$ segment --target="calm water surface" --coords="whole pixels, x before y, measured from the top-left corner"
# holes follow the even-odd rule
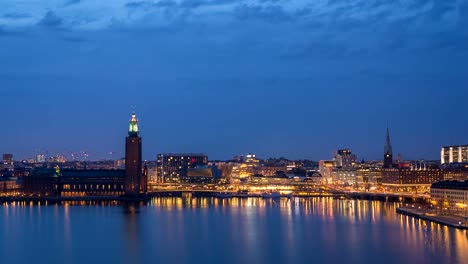
[[[266,200],[256,198],[223,200],[212,198],[183,199],[179,198],[156,198],[146,205],[125,205],[109,203],[88,204],[34,205],[16,203],[0,205],[0,263],[270,263],[459,263],[468,263],[468,233],[400,215],[395,213],[397,204],[372,201],[355,201],[335,200],[329,198]]]

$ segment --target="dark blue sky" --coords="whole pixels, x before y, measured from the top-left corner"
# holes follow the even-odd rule
[[[395,152],[409,159],[437,159],[442,145],[467,143],[468,55],[468,1],[438,0],[389,1],[381,0],[324,0],[316,1],[272,0],[169,0],[132,2],[127,0],[103,1],[85,0],[23,1],[5,0],[0,2],[0,93],[3,112],[0,152],[12,152],[19,158],[32,157],[37,149],[46,150],[50,153],[87,150],[93,159],[108,158],[111,150],[122,156],[128,120],[134,104],[141,122],[145,159],[154,159],[159,152],[204,152],[214,159],[227,159],[234,155],[252,152],[262,157],[285,156],[292,158],[328,159],[334,149],[346,147],[354,150],[361,159],[381,159],[388,120]]]

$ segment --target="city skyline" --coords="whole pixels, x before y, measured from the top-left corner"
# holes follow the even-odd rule
[[[1,263],[226,263],[383,263],[468,263],[468,123],[467,90],[468,62],[468,0],[117,0],[0,0],[0,104],[3,109],[0,134],[0,235],[5,245],[0,247]]]
[[[15,155],[16,160],[21,160],[35,158],[39,155],[52,158],[53,157],[61,157],[66,159],[79,160],[87,160],[91,161],[104,160],[111,160],[124,159],[125,157],[124,151],[117,151],[113,150],[109,151],[101,151],[101,157],[97,156],[96,153],[92,154],[87,150],[80,150],[82,151],[72,150],[58,151],[54,152],[47,149],[35,149],[33,154],[26,154],[26,156],[18,158],[17,154],[13,152],[3,151],[3,153],[11,153]],[[209,160],[228,160],[236,156],[241,155],[255,154],[263,158],[286,158],[294,160],[308,159],[317,161],[331,159],[333,152],[343,148],[338,147],[332,150],[330,156],[325,155],[320,158],[298,157],[290,157],[283,155],[276,156],[267,154],[263,154],[259,155],[255,152],[245,152],[235,153],[228,157],[224,158],[212,158]],[[402,153],[396,153],[393,158],[403,158],[403,160],[436,160],[440,158],[440,156],[433,158],[419,157],[421,158],[410,158],[404,157]],[[387,150],[390,138],[388,123],[387,123],[385,144],[383,153],[387,153]],[[156,156],[161,153],[184,153],[184,151],[172,150],[174,151],[157,152],[157,154],[148,158],[144,158],[144,160],[156,160]],[[383,160],[382,157],[370,158],[366,158],[355,152],[358,156],[359,161],[362,160]],[[135,118],[135,111],[130,111],[133,113],[130,122]],[[198,151],[185,151],[186,154],[190,152],[194,153]]]
[[[204,152],[216,159],[226,159],[238,154],[251,152],[263,156],[318,159],[328,158],[335,149],[350,148],[362,159],[381,159],[387,120],[391,129],[395,156],[399,153],[407,159],[437,159],[441,146],[464,144],[468,133],[468,123],[461,121],[468,111],[464,106],[468,91],[465,86],[468,66],[467,3],[458,1],[423,1],[390,3],[386,1],[268,1],[216,0],[184,1],[78,1],[58,0],[43,2],[22,2],[7,0],[0,3],[0,92],[5,113],[2,121],[9,127],[0,131],[0,137],[5,139],[0,147],[1,152],[13,152],[16,157],[30,157],[34,149],[48,150],[52,153],[87,150],[94,159],[106,158],[109,151],[124,153],[119,140],[125,134],[122,123],[133,109],[142,117],[145,138],[144,159],[153,159],[160,152]]]

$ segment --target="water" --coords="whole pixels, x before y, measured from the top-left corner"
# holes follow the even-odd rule
[[[328,198],[267,200],[257,198],[222,200],[211,198],[184,199],[180,198],[156,198],[147,205],[121,205],[114,203],[47,205],[34,205],[14,203],[0,205],[0,263],[7,263],[270,263],[468,263],[468,236],[467,232],[395,214],[396,204],[373,201],[347,201]]]

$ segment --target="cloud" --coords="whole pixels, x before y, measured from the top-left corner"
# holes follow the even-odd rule
[[[141,8],[146,9],[152,7],[154,4],[150,2],[146,1],[138,1],[136,2],[129,2],[125,4],[125,7],[130,9]]]
[[[292,15],[286,12],[282,7],[277,5],[268,6],[264,7],[259,5],[255,6],[244,5],[237,6],[234,12],[236,18],[245,21],[252,20],[256,20],[272,22],[281,22],[288,21],[292,20]]]
[[[9,19],[23,19],[32,17],[31,14],[27,13],[22,13],[10,12],[12,13],[7,13],[1,16],[1,17]]]
[[[377,0],[323,0],[317,1],[295,0],[143,0],[84,1],[72,0],[61,0],[67,5],[73,5],[73,8],[43,3],[34,5],[27,2],[16,8],[13,0],[5,0],[8,12],[0,16],[0,22],[9,30],[16,27],[36,30],[35,26],[39,25],[43,28],[57,28],[71,30],[123,30],[154,29],[172,32],[195,26],[199,32],[209,35],[229,32],[226,37],[233,37],[251,34],[259,24],[266,27],[262,30],[283,34],[281,25],[292,25],[286,30],[291,30],[299,36],[296,41],[303,42],[305,49],[309,49],[304,43],[311,43],[309,47],[316,47],[315,40],[324,36],[334,36],[333,44],[329,38],[320,40],[334,46],[341,45],[347,48],[378,50],[387,49],[391,52],[398,52],[410,47],[414,49],[421,45],[437,49],[446,46],[461,48],[464,43],[468,22],[467,1],[453,0],[415,0],[399,1]],[[325,54],[335,54],[334,48]],[[23,10],[17,14],[12,10]],[[49,11],[45,14],[42,13],[44,9]]]
[[[65,2],[65,6],[75,5],[80,3],[82,1],[80,0],[68,0]]]
[[[44,17],[38,22],[38,25],[45,26],[43,27],[55,28],[60,27],[64,23],[62,18],[61,18],[58,16],[52,11],[48,11]]]

